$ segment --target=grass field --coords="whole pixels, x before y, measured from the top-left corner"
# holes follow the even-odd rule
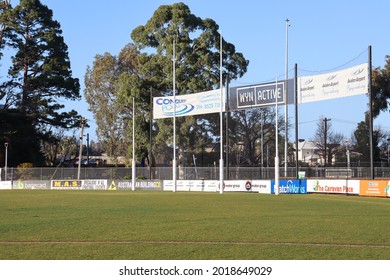
[[[240,260],[250,259],[303,260],[333,259],[390,260],[390,200],[378,198],[337,195],[312,194],[308,195],[265,195],[254,193],[212,193],[120,191],[83,191],[13,190],[0,192],[0,259],[7,260],[23,259],[56,260],[90,260],[94,259],[109,260],[136,259],[141,260],[158,259],[175,260],[233,259]]]

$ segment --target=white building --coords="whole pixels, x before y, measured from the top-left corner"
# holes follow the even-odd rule
[[[321,157],[317,154],[318,148],[315,143],[314,141],[304,141],[302,142],[298,142],[298,161],[304,162],[308,164],[310,166],[319,165],[323,162],[322,157]]]

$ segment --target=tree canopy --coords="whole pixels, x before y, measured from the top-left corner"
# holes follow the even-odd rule
[[[96,64],[101,60],[101,55],[95,58],[94,66],[88,69],[85,77],[87,85],[85,94],[93,112],[96,117],[104,111],[107,106],[95,106],[98,96],[112,97],[121,104],[118,108],[123,108],[125,115],[117,113],[115,117],[118,121],[126,115],[130,117],[132,113],[130,109],[134,98],[136,105],[136,116],[131,116],[135,119],[137,126],[137,149],[142,151],[140,156],[151,155],[148,145],[151,127],[153,131],[153,140],[156,152],[172,147],[172,120],[168,119],[153,121],[150,108],[151,96],[172,95],[173,83],[173,60],[176,64],[175,78],[177,94],[188,94],[219,88],[220,60],[220,35],[217,24],[212,19],[202,19],[192,14],[188,6],[182,3],[177,4],[160,6],[146,24],[137,27],[131,32],[132,44],[124,47],[118,57],[108,53],[104,55],[117,61],[114,66],[106,65],[102,71]],[[210,143],[217,132],[217,118],[215,114],[198,118],[192,117],[182,117],[177,120],[179,154],[181,155],[194,149],[196,142]],[[248,62],[241,53],[236,52],[234,45],[223,40],[223,78],[235,79],[242,76],[247,70]],[[110,88],[102,88],[96,83],[90,83],[99,72],[110,73],[102,79],[110,84]],[[108,143],[107,130],[103,125],[98,127],[99,139]],[[132,134],[122,130],[121,136],[128,137]],[[173,46],[175,46],[176,57],[173,57]],[[118,69],[116,74],[109,69]],[[111,126],[115,131],[121,131]],[[100,94],[96,95],[99,89]]]
[[[372,74],[373,82],[372,84],[373,100],[372,108],[373,112],[373,117],[379,116],[380,112],[390,112],[390,57],[389,55],[384,58],[386,62],[384,68],[378,67],[374,69]]]
[[[79,115],[73,110],[66,113],[62,100],[77,100],[81,98],[79,91],[80,87],[78,79],[72,77],[67,47],[62,36],[60,23],[53,19],[53,12],[38,0],[21,0],[15,8],[9,7],[3,10],[1,17],[2,29],[2,45],[6,45],[13,53],[11,58],[12,62],[6,77],[1,76],[0,85],[0,98],[3,102],[5,109],[17,110],[24,118],[28,118],[40,139],[49,142],[53,136],[52,131],[58,128],[70,128],[76,126]],[[10,141],[12,139],[4,139]]]

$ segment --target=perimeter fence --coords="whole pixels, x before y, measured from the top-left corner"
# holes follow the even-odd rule
[[[78,168],[68,167],[55,168],[44,167],[40,168],[0,168],[0,178],[2,181],[7,180],[66,180],[78,179]],[[300,168],[299,173],[302,178],[357,179],[371,178],[371,169],[367,167],[339,168],[340,167],[316,167],[314,168]],[[80,170],[80,180],[97,179],[127,180],[131,179],[132,169],[124,167],[82,167]],[[225,169],[224,179],[231,180],[236,180],[275,179],[275,168],[267,167],[231,167]],[[219,167],[189,167],[177,168],[177,178],[185,180],[219,180]],[[172,167],[136,167],[136,177],[139,179],[148,179],[171,180],[173,176]],[[390,167],[374,167],[374,178],[390,178]],[[297,178],[296,167],[290,167],[286,170],[282,167],[279,168],[280,178]]]

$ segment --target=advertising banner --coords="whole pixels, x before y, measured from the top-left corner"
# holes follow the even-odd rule
[[[390,181],[388,180],[361,180],[360,183],[360,195],[363,196],[367,196],[386,197],[390,197]]]
[[[298,104],[318,101],[364,94],[368,93],[368,64],[364,63],[356,66],[341,70],[324,74],[299,77],[298,80]]]
[[[252,190],[259,193],[266,194],[271,194],[271,181],[269,180],[253,180],[251,181],[252,185]]]
[[[221,89],[184,95],[176,95],[175,99],[176,107],[176,117],[215,113],[220,112],[221,104]],[[164,97],[153,97],[153,119],[172,118],[174,115],[173,96],[168,96]],[[225,90],[223,90],[223,105],[222,111],[225,111]]]
[[[360,182],[359,180],[346,180],[343,179],[339,180],[307,180],[307,192],[310,193],[323,193],[344,194],[359,194]]]
[[[80,187],[84,190],[106,190],[107,188],[107,180],[82,180],[82,187]]]
[[[284,91],[286,87],[285,79],[278,82],[277,91],[275,82],[266,83],[254,85],[250,85],[242,87],[233,87],[229,88],[228,98],[229,110],[233,111],[254,108],[266,106],[274,106],[276,103],[276,96],[280,105],[284,104]],[[287,104],[294,104],[294,79],[288,79],[287,82]]]
[[[51,187],[51,181],[49,180],[29,180],[21,181],[23,180],[13,181],[13,189],[50,189]]]
[[[265,84],[254,86],[237,88],[237,92],[236,96],[237,100],[237,108],[239,109],[246,108],[263,106],[268,105],[275,105],[277,102],[283,104],[284,102],[284,83],[277,82],[279,83],[273,83]]]
[[[269,180],[268,181],[264,180],[225,180],[224,183],[224,191],[229,192],[252,192],[265,193],[270,194],[271,190],[270,186],[271,184]]]
[[[12,182],[10,181],[0,181],[0,190],[8,190],[12,189]]]
[[[51,188],[54,189],[65,189],[74,190],[81,189],[82,185],[82,181],[80,180],[52,180],[51,183]]]
[[[197,191],[212,192],[216,192],[219,188],[219,181],[215,180],[177,180],[176,183],[176,190],[179,191]],[[173,191],[174,185],[174,181],[172,180],[164,180],[163,183],[163,190],[166,191]]]
[[[224,180],[224,192],[254,192],[270,194],[271,190],[271,185],[270,181],[264,180]],[[176,191],[195,191],[216,192],[220,192],[220,185],[218,180],[177,180],[176,185]],[[173,191],[173,180],[164,180],[164,191]]]
[[[159,180],[139,180],[135,182],[135,189],[150,190],[162,190],[162,182]],[[109,185],[108,186],[108,190],[132,190],[132,181],[128,180],[111,180]]]
[[[307,184],[306,180],[280,180],[279,183],[279,194],[306,194],[307,192]],[[274,194],[275,192],[275,180],[271,180],[271,193]]]

